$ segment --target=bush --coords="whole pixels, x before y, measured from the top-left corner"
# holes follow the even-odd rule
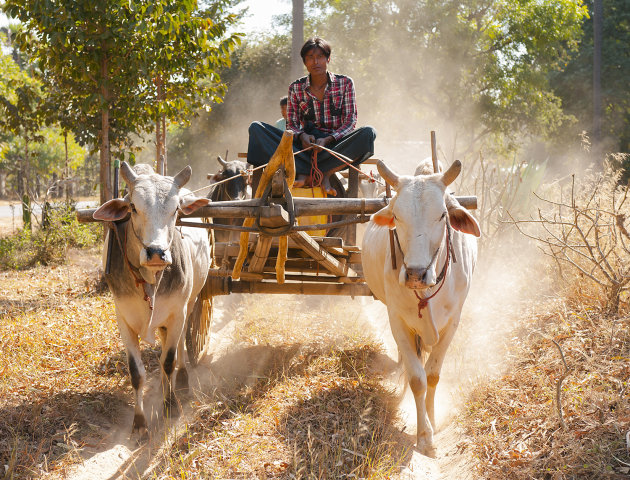
[[[26,228],[16,234],[0,239],[0,269],[26,269],[40,264],[44,265],[61,264],[66,260],[66,252],[69,247],[84,248],[95,246],[101,239],[101,226],[97,224],[81,224],[77,222],[73,207],[63,206],[49,211],[44,227],[38,229],[33,233]]]

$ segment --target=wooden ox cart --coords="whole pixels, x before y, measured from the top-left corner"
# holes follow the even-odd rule
[[[205,353],[208,345],[212,314],[212,300],[215,296],[239,293],[372,296],[362,274],[362,260],[360,247],[356,245],[356,224],[367,222],[371,215],[387,205],[390,195],[380,198],[357,198],[359,170],[351,167],[348,176],[348,189],[341,189],[341,182],[334,185],[339,193],[336,198],[307,198],[294,196],[291,188],[296,175],[290,134],[286,133],[280,145],[265,169],[254,172],[253,188],[254,198],[247,200],[214,202],[188,216],[179,216],[178,225],[241,232],[239,242],[212,242],[213,264],[208,273],[207,280],[201,295],[203,299],[190,317],[187,327],[187,347],[189,360],[194,366]],[[214,224],[212,218],[245,218],[243,226]],[[329,220],[319,224],[303,224],[298,218],[323,216]],[[476,208],[476,197],[456,197],[463,206],[470,209]],[[76,213],[80,222],[91,222],[93,210],[81,210]],[[188,221],[187,217],[202,217],[207,220],[203,223]],[[326,232],[325,236],[313,236],[308,233],[317,230]],[[434,168],[437,172],[437,161],[433,147]],[[432,147],[436,144],[432,131]]]

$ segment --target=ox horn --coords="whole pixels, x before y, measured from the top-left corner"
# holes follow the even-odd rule
[[[399,183],[399,176],[386,166],[385,163],[378,159],[377,164],[377,169],[380,174],[385,181],[393,187],[396,188]]]
[[[446,186],[450,185],[457,177],[460,174],[462,166],[461,162],[459,160],[455,160],[448,169],[448,170],[444,172],[441,179],[443,184]]]
[[[180,188],[186,184],[190,179],[192,172],[192,170],[190,166],[185,166],[174,178],[174,183]]]
[[[138,177],[138,176],[129,165],[126,161],[123,161],[120,168],[120,173],[122,177],[127,184],[130,188],[134,185]]]
[[[222,158],[221,156],[217,156],[217,159],[220,164],[224,167],[227,167],[227,161]]]

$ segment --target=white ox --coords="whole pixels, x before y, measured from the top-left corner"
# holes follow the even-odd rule
[[[445,173],[411,176],[398,176],[382,163],[378,162],[378,171],[396,192],[389,205],[373,215],[366,229],[362,246],[363,270],[368,285],[376,297],[386,304],[391,328],[416,403],[417,417],[417,449],[425,455],[434,456],[433,431],[435,427],[434,408],[434,396],[445,354],[459,323],[463,304],[468,292],[477,254],[476,237],[480,236],[478,222],[447,192],[447,187],[460,173],[461,163],[457,160]],[[389,229],[395,229],[398,239],[394,242],[396,269],[392,266]],[[420,172],[429,173],[426,168]]]
[[[130,376],[135,395],[135,408],[132,433],[138,431],[143,438],[147,432],[147,423],[143,406],[143,387],[145,380],[145,370],[139,348],[139,337],[151,344],[155,344],[155,329],[159,332],[162,345],[161,362],[165,413],[176,416],[180,413],[172,384],[174,369],[178,367],[176,376],[178,389],[188,388],[188,377],[185,365],[185,330],[186,321],[205,282],[210,262],[210,247],[206,231],[198,227],[176,228],[175,224],[178,212],[189,213],[209,203],[208,199],[195,197],[182,187],[191,177],[191,167],[186,167],[174,177],[157,175],[146,165],[137,165],[133,171],[124,161],[121,167],[121,175],[129,187],[129,195],[122,199],[108,200],[92,214],[95,219],[112,222],[118,221],[116,238],[113,243],[110,272],[105,278],[113,294],[119,330],[127,351]]]

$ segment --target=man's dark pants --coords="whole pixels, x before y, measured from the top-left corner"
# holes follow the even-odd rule
[[[252,122],[249,128],[249,139],[247,157],[247,162],[257,167],[268,163],[271,157],[276,150],[284,132],[271,125],[261,122]],[[373,155],[376,132],[372,127],[366,126],[355,130],[338,141],[328,144],[328,148],[353,160],[353,165],[358,165]],[[318,170],[326,172],[346,164],[325,151],[320,151],[317,156]],[[311,150],[295,156],[296,173],[307,175],[311,173]],[[309,133],[317,139],[330,135],[313,128]],[[293,148],[294,152],[302,150],[302,144],[296,137],[293,142]]]

